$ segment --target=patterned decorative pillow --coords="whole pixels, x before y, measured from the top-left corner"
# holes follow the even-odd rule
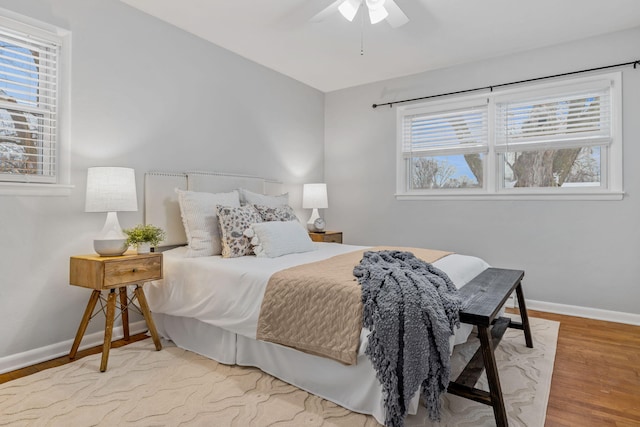
[[[255,208],[265,222],[276,221],[292,221],[296,220],[299,221],[293,209],[288,205],[284,205],[277,207],[272,207],[261,205],[254,205]]]
[[[221,240],[222,248],[222,257],[227,258],[240,257],[252,254],[252,247],[250,243],[250,239],[243,234],[252,224],[262,222],[261,217],[252,205],[240,207],[218,206],[216,208],[222,236]]]

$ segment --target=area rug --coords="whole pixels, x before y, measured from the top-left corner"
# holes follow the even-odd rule
[[[380,425],[371,417],[349,411],[333,403],[305,392],[253,368],[223,365],[165,342],[163,351],[154,351],[152,342],[145,340],[110,351],[108,371],[99,373],[100,354],[87,357],[66,365],[48,370],[0,385],[0,425],[21,426],[239,426],[276,426],[280,427],[317,426],[367,427]],[[508,330],[496,353],[498,367],[510,426],[543,427],[557,342],[558,322],[532,318],[531,324],[534,341],[534,349],[525,348],[522,331]],[[478,427],[495,425],[492,409],[488,406],[447,394],[443,403],[443,417],[440,423],[429,422],[423,410],[407,418],[406,425],[412,427],[425,426]],[[456,348],[452,361],[454,369],[459,371],[478,346],[477,338]],[[487,389],[484,377],[479,387]]]

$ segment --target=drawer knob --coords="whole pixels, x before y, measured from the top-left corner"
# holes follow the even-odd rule
[[[133,268],[132,271],[133,273],[137,272],[137,268]]]

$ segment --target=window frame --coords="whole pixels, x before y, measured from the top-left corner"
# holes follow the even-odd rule
[[[497,90],[487,93],[457,96],[446,99],[432,100],[397,108],[396,119],[397,134],[396,163],[396,200],[444,200],[451,199],[474,200],[621,200],[624,195],[622,178],[623,174],[622,109],[622,72],[612,72],[583,77],[555,80],[551,82],[524,85],[516,88]],[[532,93],[553,95],[564,92],[572,88],[592,87],[604,81],[610,82],[611,128],[611,142],[606,149],[601,149],[601,185],[585,187],[544,187],[504,188],[497,139],[496,125],[497,103],[509,99],[524,99]],[[450,110],[484,99],[488,106],[488,150],[484,164],[483,176],[484,176],[483,188],[467,189],[430,189],[410,190],[410,172],[404,153],[403,128],[404,118],[421,112],[433,112]]]
[[[4,180],[0,180],[0,195],[31,196],[69,196],[73,187],[70,183],[70,96],[71,32],[66,30],[5,9],[0,8],[0,27],[8,31],[52,41],[60,46],[57,61],[57,76],[56,117],[57,121],[56,132],[56,154],[53,158],[55,165],[55,178],[49,182]]]
[[[401,200],[443,197],[447,198],[456,197],[482,197],[487,191],[487,186],[493,176],[489,162],[489,158],[493,153],[494,148],[491,142],[493,138],[493,129],[490,125],[487,134],[487,150],[484,154],[483,167],[483,188],[447,189],[431,189],[409,190],[409,184],[410,170],[406,167],[407,161],[404,152],[404,117],[422,113],[427,114],[476,107],[482,105],[487,105],[487,123],[494,121],[493,109],[489,108],[486,94],[474,94],[463,96],[459,96],[443,100],[434,100],[397,108],[397,157],[396,198]],[[452,154],[459,154],[455,151],[451,150]]]

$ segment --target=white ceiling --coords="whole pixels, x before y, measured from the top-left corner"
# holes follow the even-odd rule
[[[242,56],[325,92],[444,67],[551,45],[634,27],[640,26],[640,0],[395,0],[411,21],[405,25],[393,30],[386,21],[372,26],[368,21],[362,22],[362,7],[353,22],[349,22],[336,12],[320,22],[310,22],[310,18],[336,1],[330,0],[120,0],[130,5]],[[364,55],[360,55],[361,35],[364,42]]]

